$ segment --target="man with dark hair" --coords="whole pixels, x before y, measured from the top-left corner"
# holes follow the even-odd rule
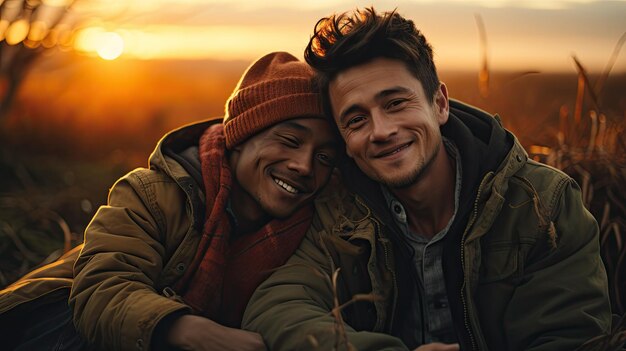
[[[430,45],[413,23],[394,12],[379,14],[370,8],[350,14],[334,15],[319,21],[305,53],[306,60],[317,72],[323,99],[345,142],[346,160],[340,163],[341,176],[350,192],[334,191],[316,201],[317,217],[303,242],[290,261],[256,289],[244,316],[244,328],[261,333],[271,350],[330,349],[333,345],[361,350],[573,350],[591,338],[609,330],[611,317],[606,275],[599,253],[598,224],[582,204],[579,186],[563,172],[530,160],[513,134],[502,127],[499,118],[457,101],[449,100],[446,86],[438,80]],[[339,270],[336,283],[326,278]]]
[[[150,157],[150,169],[137,169],[120,179],[111,189],[107,206],[100,208],[86,230],[83,250],[74,250],[57,262],[31,273],[0,293],[0,348],[26,350],[72,350],[90,347],[102,350],[182,349],[189,350],[265,350],[260,334],[239,329],[244,309],[255,288],[274,268],[283,264],[298,246],[310,224],[313,214],[312,200],[329,180],[335,164],[337,139],[331,122],[323,112],[319,94],[314,88],[311,68],[288,53],[278,52],[263,56],[248,68],[227,103],[225,117],[192,124],[166,134]],[[84,338],[77,337],[73,324]]]

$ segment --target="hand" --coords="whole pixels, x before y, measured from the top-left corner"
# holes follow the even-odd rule
[[[459,344],[451,344],[435,343],[432,343],[428,344],[422,345],[415,349],[414,351],[458,351],[461,349],[460,348]]]
[[[243,330],[223,326],[208,319],[200,316],[190,315],[184,315],[175,321],[168,332],[167,339],[171,345],[185,350],[202,350],[209,351],[213,350],[234,351],[238,350],[247,351],[265,351],[266,349],[263,340],[259,334]]]

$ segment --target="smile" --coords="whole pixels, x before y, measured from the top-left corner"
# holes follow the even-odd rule
[[[377,155],[378,158],[382,158],[396,154],[407,148],[408,148],[411,143],[407,143],[389,151],[385,151]]]
[[[277,178],[273,178],[274,182],[288,192],[292,194],[298,194],[299,192],[300,191],[293,186]]]

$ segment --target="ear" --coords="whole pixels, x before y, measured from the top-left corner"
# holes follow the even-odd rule
[[[435,93],[433,106],[438,122],[440,126],[446,123],[448,119],[449,115],[449,101],[447,87],[442,81]]]
[[[239,160],[239,158],[241,154],[241,144],[236,146],[235,146],[230,150],[227,152],[229,164],[234,173],[234,171]]]

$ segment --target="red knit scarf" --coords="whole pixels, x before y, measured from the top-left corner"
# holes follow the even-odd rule
[[[199,144],[199,153],[206,196],[206,217],[200,242],[190,268],[177,284],[176,289],[182,293],[183,298],[196,312],[224,325],[235,327],[239,327],[247,302],[258,285],[270,275],[272,269],[284,264],[299,245],[312,220],[312,206],[305,206],[286,220],[272,220],[255,233],[249,233],[238,238],[233,242],[229,242],[231,227],[226,209],[232,182],[231,170],[225,152],[225,140],[222,125],[218,124],[208,128],[201,137]]]

